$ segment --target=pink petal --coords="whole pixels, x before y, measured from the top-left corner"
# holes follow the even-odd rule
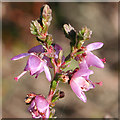
[[[35,100],[33,100],[28,108],[28,111],[32,110],[34,108],[35,104]]]
[[[36,75],[35,78],[37,78],[38,77],[40,73],[44,71],[44,68],[42,68],[37,72],[32,75]]]
[[[46,78],[49,80],[47,81],[51,81],[51,75],[49,69],[47,65],[44,65],[44,71],[46,75]]]
[[[90,66],[94,66],[100,68],[104,68],[104,65],[102,61],[96,56],[91,52],[88,52],[86,59],[86,61],[88,65],[88,68]]]
[[[104,45],[103,44],[102,42],[94,42],[96,43],[92,43],[86,46],[87,50],[88,51],[92,51],[100,48]]]
[[[52,64],[49,57],[45,56],[42,58],[45,59],[47,62],[47,66],[50,66],[48,67],[53,68]]]
[[[90,76],[88,75],[93,74],[93,71],[89,69],[82,69],[78,70],[75,74],[74,72],[73,78],[79,77],[82,76]]]
[[[87,66],[86,60],[83,60],[79,65],[80,69],[88,69],[88,64]]]
[[[18,60],[25,57],[30,55],[30,53],[24,53],[20,54],[12,58],[11,60]]]
[[[28,61],[28,65],[27,68],[29,68],[31,73],[31,75],[32,75],[38,71],[42,68],[41,60],[36,56],[30,56]]]
[[[44,52],[44,49],[42,45],[37,45],[39,46],[36,46],[30,49],[28,52],[29,53],[36,52],[34,53]]]
[[[35,98],[36,106],[39,111],[39,112],[43,112],[43,114],[46,110],[47,109],[49,108],[49,105],[47,101],[43,96],[37,95]]]
[[[30,70],[28,62],[29,62],[29,58],[27,62],[27,63],[24,69],[24,71],[26,71]]]
[[[45,118],[49,118],[50,113],[50,109],[48,107],[45,114]]]
[[[70,83],[72,89],[79,99],[80,99],[84,102],[87,102],[87,99],[84,92],[83,92],[77,83],[73,80],[71,80]]]
[[[83,90],[82,88],[82,91],[87,91],[92,88],[93,88],[93,86],[90,82],[89,84],[90,80],[88,83],[84,77],[79,76],[79,77],[74,78],[72,77],[71,81],[73,81],[81,88],[82,87],[86,89]]]

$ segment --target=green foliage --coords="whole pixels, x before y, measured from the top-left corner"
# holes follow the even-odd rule
[[[49,34],[49,36],[48,34],[46,40],[48,47],[51,46],[52,42],[53,42],[52,35]]]
[[[59,98],[59,96],[60,90],[57,90],[52,98],[52,102],[51,100],[52,103],[56,102]]]
[[[57,81],[55,80],[53,80],[51,84],[51,89],[52,87],[53,91],[55,90],[57,85]]]
[[[41,9],[41,14],[40,19],[36,20],[31,22],[30,27],[31,32],[34,36],[35,34],[39,40],[38,39],[39,43],[41,41],[46,41],[49,47],[52,43],[53,42],[52,38],[52,35],[48,35],[48,28],[52,19],[52,11],[48,5],[44,5]]]
[[[82,30],[78,32],[77,37],[78,41],[83,40],[89,40],[91,37],[92,31],[86,27],[85,27],[83,28],[82,29]]]

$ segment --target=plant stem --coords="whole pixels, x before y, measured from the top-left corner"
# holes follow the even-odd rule
[[[60,69],[56,64],[54,58],[51,60],[53,65],[54,65],[54,78],[51,82],[49,93],[47,99],[50,106],[52,100],[52,96],[53,97],[57,87],[59,83],[59,80],[56,80],[56,74],[59,73],[60,73]],[[55,80],[57,84],[54,90],[52,87],[53,87],[52,84],[52,82]]]

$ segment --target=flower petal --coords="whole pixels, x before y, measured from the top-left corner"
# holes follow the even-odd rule
[[[40,73],[44,71],[44,70],[43,66],[39,71],[33,74],[33,75],[37,75],[34,77],[37,78],[38,77]]]
[[[49,69],[47,65],[44,65],[44,71],[46,75],[46,78],[49,80],[47,81],[51,81],[51,75]]]
[[[82,69],[78,70],[75,74],[74,72],[73,78],[74,78],[82,76],[88,76],[88,78],[90,74],[93,74],[93,71],[89,69]]]
[[[88,52],[86,59],[86,61],[88,65],[88,67],[92,65],[93,66],[100,68],[104,68],[104,65],[102,61],[96,56],[91,52]]]
[[[34,53],[44,52],[45,49],[44,49],[42,45],[37,45],[39,46],[36,46],[30,49],[28,52],[29,53],[36,52]]]
[[[57,52],[58,51],[62,50],[62,47],[60,45],[56,44],[55,43],[54,48]]]
[[[88,51],[92,51],[100,48],[104,45],[103,44],[102,42],[94,42],[96,43],[92,43],[86,46],[87,50]]]
[[[29,66],[28,62],[29,64],[29,58],[27,62],[27,63],[24,69],[24,71],[26,71],[30,70]]]
[[[65,56],[63,54],[62,58],[62,62],[63,64],[65,60]]]
[[[34,108],[35,104],[35,100],[33,100],[28,108],[28,111],[32,110]]]
[[[43,65],[42,63],[41,65],[41,60],[36,56],[30,56],[28,62],[28,64],[27,69],[28,67],[31,73],[31,75],[32,75],[41,69],[42,69]]]
[[[87,102],[87,99],[85,94],[81,89],[77,83],[73,80],[71,80],[70,83],[72,89],[79,99],[80,98],[83,102]]]
[[[18,60],[27,56],[32,55],[29,53],[23,53],[21,54],[20,54],[16,56],[15,56],[10,60]]]
[[[42,58],[45,59],[47,61],[47,65],[51,68],[53,68],[52,64],[49,57],[45,56]]]
[[[85,59],[79,64],[80,69],[88,69],[88,66]]]
[[[49,118],[50,113],[50,109],[48,107],[45,113],[45,118]]]
[[[43,112],[44,113],[47,108],[48,110],[49,106],[49,105],[47,101],[43,96],[37,95],[35,98],[35,100],[36,106],[39,111],[39,112]]]

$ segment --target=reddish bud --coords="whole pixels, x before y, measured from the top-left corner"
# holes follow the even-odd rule
[[[66,94],[62,91],[60,91],[60,95],[59,98],[63,98],[65,95]]]

